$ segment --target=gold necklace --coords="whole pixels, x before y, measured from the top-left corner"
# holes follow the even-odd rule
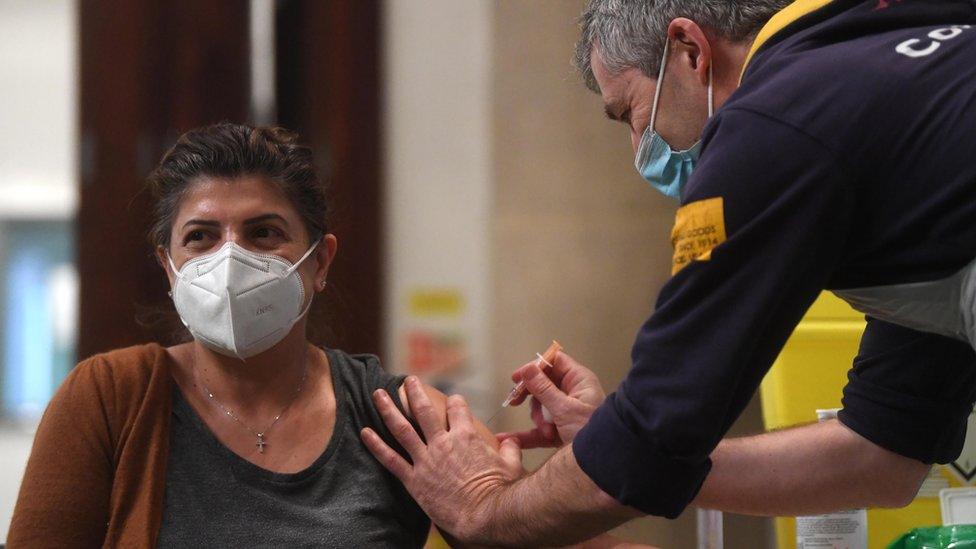
[[[280,412],[276,415],[268,426],[259,432],[255,430],[248,425],[229,409],[221,403],[201,380],[200,385],[205,393],[214,404],[228,416],[255,436],[257,440],[254,445],[258,448],[259,453],[264,453],[265,446],[267,446],[266,435],[275,425],[297,399],[298,395],[302,390],[307,377],[308,368],[307,351],[303,366],[303,375],[292,397]],[[195,354],[192,354],[193,358],[193,369],[196,370]]]

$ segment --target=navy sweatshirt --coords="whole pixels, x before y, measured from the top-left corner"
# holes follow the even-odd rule
[[[705,126],[701,158],[682,198],[674,232],[674,276],[661,290],[654,313],[639,331],[632,352],[633,367],[616,392],[610,395],[573,442],[578,465],[604,490],[623,503],[657,516],[676,517],[693,500],[710,468],[709,455],[742,411],[798,322],[823,289],[841,289],[934,280],[951,275],[976,258],[976,0],[813,0],[801,0],[774,18],[760,36],[761,45],[747,64],[740,87]],[[841,421],[862,436],[889,450],[928,463],[951,461],[960,454],[976,389],[976,356],[968,344],[870,319],[844,391]]]

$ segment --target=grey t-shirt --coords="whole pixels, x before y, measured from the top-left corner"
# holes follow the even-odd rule
[[[368,425],[389,442],[393,441],[369,398],[373,390],[384,387],[398,403],[397,390],[404,378],[386,373],[372,355],[351,356],[338,350],[326,350],[331,366],[337,412],[333,435],[322,455],[305,470],[292,474],[276,473],[251,464],[221,444],[185,400],[179,389],[175,389],[163,519],[156,546],[164,548],[191,547],[423,547],[431,523],[399,481],[377,462],[359,440],[359,430]]]

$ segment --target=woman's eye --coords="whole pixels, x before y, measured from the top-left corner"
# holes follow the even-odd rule
[[[277,241],[283,237],[283,233],[279,230],[273,227],[264,226],[266,227],[261,227],[255,228],[252,234],[253,239],[266,241],[270,240]]]
[[[209,239],[209,235],[205,231],[201,230],[194,230],[187,233],[184,238],[184,245],[198,246],[202,244]]]

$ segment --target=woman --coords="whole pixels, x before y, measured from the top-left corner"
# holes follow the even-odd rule
[[[311,345],[306,338],[307,312],[316,293],[324,290],[338,242],[328,231],[325,191],[313,168],[311,152],[284,130],[219,124],[184,134],[148,179],[156,204],[150,239],[169,280],[174,304],[194,341],[171,347],[149,344],[109,352],[85,360],[72,371],[50,403],[38,429],[9,534],[10,547],[158,546],[163,547],[240,546],[400,547],[423,545],[430,522],[402,486],[371,457],[359,440],[359,431],[367,426],[392,442],[370,399],[374,390],[383,389],[408,412],[401,378],[384,373],[374,356],[355,356]],[[443,411],[444,395],[425,388],[437,408]],[[497,447],[495,440],[482,426],[484,439]]]

